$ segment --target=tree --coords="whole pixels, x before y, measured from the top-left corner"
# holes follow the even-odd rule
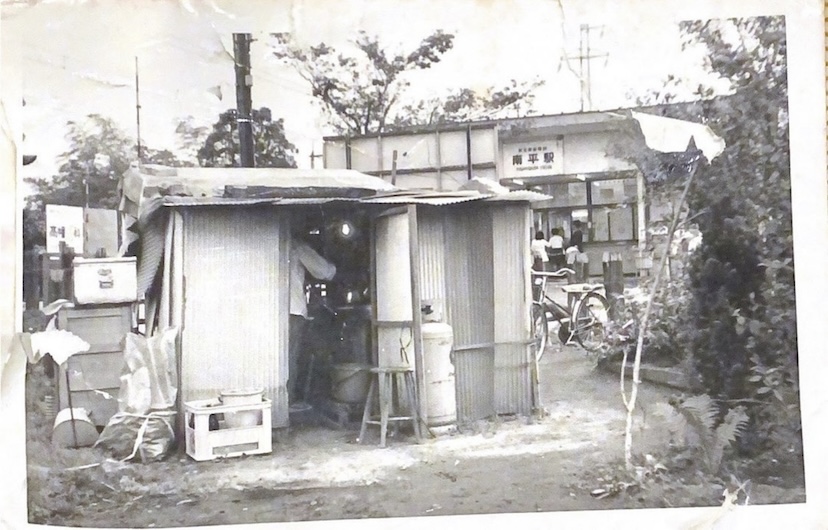
[[[703,118],[725,138],[729,148],[708,167],[702,168],[699,175],[700,183],[687,198],[692,212],[707,211],[697,219],[705,238],[691,265],[690,278],[695,301],[692,312],[699,332],[692,338],[698,367],[705,381],[724,399],[751,398],[756,387],[748,382],[754,353],[764,363],[780,365],[796,354],[795,310],[793,292],[793,248],[787,108],[787,80],[785,22],[783,17],[760,17],[747,19],[683,23],[682,28],[691,43],[696,42],[708,49],[708,68],[731,82],[733,95],[705,102]]]
[[[100,208],[115,208],[119,204],[118,179],[129,167],[135,156],[133,142],[110,119],[93,113],[83,122],[67,121],[69,149],[60,155],[58,174],[50,178],[26,178],[26,182],[34,187],[34,193],[28,196],[23,214],[23,230],[24,248],[31,248],[35,245],[45,245],[45,204],[54,204]]]
[[[29,204],[41,207],[47,203],[100,208],[115,208],[119,200],[117,189],[118,178],[129,168],[130,164],[135,158],[134,141],[127,137],[114,123],[111,119],[93,113],[83,122],[67,121],[68,131],[66,135],[70,148],[57,158],[60,164],[57,175],[52,178],[27,178],[26,182],[35,187],[35,192],[29,199]]]
[[[295,146],[286,139],[283,119],[273,120],[270,108],[252,109],[252,117],[255,163],[256,167],[296,167],[293,154],[297,151]],[[213,125],[211,130],[204,138],[203,144],[197,151],[198,164],[203,167],[236,167],[239,154],[239,145],[236,109],[231,109],[222,113]],[[200,138],[202,133],[184,120],[177,129],[185,142]]]
[[[761,17],[735,20],[685,23],[682,27],[690,42],[697,42],[708,50],[708,69],[731,81],[732,96],[706,102],[703,116],[727,141],[729,148],[699,175],[703,183],[688,197],[691,211],[708,211],[697,219],[705,238],[689,267],[690,286],[694,302],[690,309],[698,331],[691,336],[696,366],[704,382],[720,400],[752,400],[750,408],[752,443],[743,445],[760,451],[763,444],[776,445],[775,431],[787,428],[798,429],[798,378],[789,136],[785,17]]]
[[[206,139],[210,132],[210,127],[195,124],[192,115],[178,120],[175,131],[178,136],[179,141],[178,150],[183,165],[188,166],[198,166],[198,152],[205,144]]]
[[[741,449],[772,450],[784,443],[796,447],[799,437],[790,433],[799,429],[792,217],[788,120],[785,21],[783,17],[761,17],[755,18],[686,22],[681,24],[685,48],[700,46],[706,51],[708,71],[730,82],[730,94],[713,98],[713,89],[703,84],[694,90],[701,99],[696,105],[670,105],[662,108],[664,115],[706,123],[727,142],[726,150],[709,164],[700,165],[687,195],[686,215],[693,218],[703,236],[702,243],[690,258],[686,268],[687,306],[680,311],[685,317],[675,322],[674,337],[689,348],[694,366],[706,391],[720,403],[745,403],[752,422],[740,442]],[[658,97],[664,103],[680,83],[673,76]],[[786,456],[802,454],[801,447]]]
[[[30,249],[35,245],[45,245],[45,233],[46,227],[45,204],[54,204],[95,208],[116,209],[120,200],[118,187],[119,179],[136,159],[135,141],[118,128],[112,120],[97,114],[91,114],[82,122],[68,121],[67,126],[68,150],[60,155],[58,173],[50,178],[27,178],[26,182],[34,187],[34,193],[28,196],[23,213],[23,232],[24,248]],[[142,162],[172,166],[182,166],[182,162],[170,150],[158,150],[142,146]]]
[[[167,149],[163,149],[159,150],[155,149],[142,147],[142,158],[141,162],[144,164],[153,164],[162,165],[170,167],[185,167],[193,164],[190,164],[186,161],[181,159],[178,155]]]
[[[455,90],[441,98],[434,98],[403,106],[387,129],[392,130],[416,126],[427,126],[448,123],[453,123],[501,117],[506,113],[512,111],[519,115],[522,107],[526,114],[530,113],[535,90],[544,84],[539,80],[519,83],[515,80],[511,80],[510,84],[498,89],[491,87],[480,93],[467,88]]]
[[[438,30],[422,40],[417,47],[409,51],[390,52],[380,44],[378,37],[360,32],[354,43],[357,54],[346,55],[323,43],[306,48],[298,47],[286,33],[273,34],[273,55],[295,70],[310,86],[312,95],[322,106],[329,119],[330,124],[338,133],[355,135],[374,134],[400,127],[487,118],[525,102],[527,112],[531,104],[530,94],[541,82],[519,83],[515,81],[499,90],[493,87],[479,93],[465,88],[450,93],[445,97],[404,104],[404,94],[410,83],[405,77],[407,73],[427,69],[441,61],[443,55],[453,48],[454,36]]]

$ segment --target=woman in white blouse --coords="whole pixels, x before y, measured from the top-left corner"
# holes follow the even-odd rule
[[[547,242],[542,231],[536,231],[534,240],[531,243],[530,247],[533,259],[533,270],[540,272],[548,271],[548,266],[549,258],[546,249],[549,245],[548,240]]]

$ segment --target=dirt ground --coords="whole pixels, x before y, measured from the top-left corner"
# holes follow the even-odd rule
[[[624,415],[617,377],[593,370],[594,363],[578,348],[552,345],[540,364],[541,398],[546,416],[479,423],[465,433],[443,434],[417,445],[403,435],[391,439],[387,448],[355,443],[357,433],[314,427],[297,428],[274,445],[273,454],[202,463],[180,456],[154,465],[104,463],[107,473],[96,475],[106,487],[61,518],[49,517],[49,522],[74,526],[149,527],[436,515],[577,510],[717,504],[724,487],[720,484],[681,484],[674,481],[652,481],[651,488],[598,498],[593,494],[622,462]],[[637,454],[663,454],[670,437],[664,418],[653,412],[673,393],[668,389],[644,384],[639,395],[641,410],[636,416],[634,445]],[[786,489],[756,485],[751,503],[804,501],[804,488]]]

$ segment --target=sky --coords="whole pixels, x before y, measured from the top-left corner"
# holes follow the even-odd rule
[[[575,48],[579,23],[605,25],[605,49],[610,51],[596,103],[609,107],[623,105],[628,89],[656,87],[667,72],[692,70],[677,55],[676,20],[785,13],[789,18],[791,163],[796,268],[803,425],[809,504],[803,505],[757,506],[724,514],[723,526],[749,528],[818,528],[825,519],[824,498],[828,497],[828,466],[825,385],[828,369],[824,338],[825,264],[828,260],[826,195],[825,107],[822,2],[815,0],[424,0],[413,1],[297,0],[291,2],[244,0],[103,0],[82,2],[23,0],[2,0],[0,81],[3,131],[18,133],[16,121],[9,128],[8,116],[18,113],[5,96],[13,93],[7,60],[18,54],[24,70],[22,91],[28,103],[22,115],[27,139],[22,151],[38,154],[38,161],[24,169],[27,175],[48,175],[64,145],[65,122],[94,112],[113,117],[128,133],[134,132],[134,56],[140,56],[143,135],[153,148],[174,147],[174,118],[191,114],[207,125],[233,102],[232,90],[220,101],[210,88],[219,85],[229,89],[233,82],[232,62],[224,49],[233,31],[252,32],[259,36],[275,31],[298,30],[310,43],[322,39],[334,45],[344,42],[359,26],[385,39],[410,44],[439,26],[458,33],[456,47],[428,81],[428,90],[456,84],[481,85],[527,73],[545,76],[549,93],[538,101],[538,111],[552,113],[578,110],[577,81],[556,70],[562,49]],[[302,149],[297,161],[305,166],[313,142],[321,143],[320,123],[299,83],[270,62],[262,49],[253,54],[254,102],[284,116],[291,139]],[[0,195],[2,253],[0,271],[4,289],[22,278],[15,262],[15,204],[10,142],[0,142],[0,161],[6,161]],[[25,521],[25,455],[24,440],[0,436],[5,474],[1,512]],[[616,528],[661,528],[690,515],[670,510],[625,510],[611,513]],[[608,513],[545,513],[543,521],[565,527],[606,520]],[[23,410],[22,385],[2,385],[4,411]],[[1,306],[0,323],[19,322],[19,310],[12,303]],[[3,372],[4,383],[24,374],[23,364],[8,363]],[[506,518],[506,524],[521,522],[538,527],[537,513]],[[12,423],[11,432],[22,432],[23,416],[10,413],[3,417]],[[456,526],[457,521],[435,518],[434,527]],[[394,522],[401,528],[417,528],[418,520]],[[702,517],[723,517],[720,511],[698,514]]]
[[[629,9],[627,3],[602,0],[563,2],[552,0],[492,1],[474,0],[400,0],[392,3],[363,0],[297,0],[293,1],[235,0],[69,0],[23,2],[3,7],[1,44],[18,48],[23,69],[22,90],[26,105],[22,113],[25,152],[38,155],[37,162],[23,168],[23,176],[50,176],[58,170],[57,157],[66,150],[66,121],[82,121],[91,112],[110,117],[130,136],[136,137],[136,57],[138,61],[141,134],[143,144],[152,148],[174,150],[179,146],[174,130],[178,120],[191,115],[197,125],[211,125],[222,111],[235,106],[232,32],[251,32],[255,38],[251,50],[253,107],[269,107],[275,116],[284,118],[287,137],[299,150],[295,160],[300,167],[309,167],[311,151],[320,153],[323,135],[333,133],[301,78],[270,55],[269,33],[289,30],[300,43],[312,44],[322,42],[345,50],[361,28],[393,48],[409,50],[438,28],[456,35],[455,45],[434,68],[411,75],[411,99],[442,94],[452,88],[469,87],[479,90],[516,80],[542,79],[546,84],[535,92],[534,113],[538,115],[580,111],[580,84],[577,74],[581,24],[589,24],[592,53],[603,56],[591,61],[592,110],[633,106],[635,96],[660,87],[669,73],[697,81],[706,77],[698,50],[682,52],[677,20],[699,16],[683,8],[653,11]]]

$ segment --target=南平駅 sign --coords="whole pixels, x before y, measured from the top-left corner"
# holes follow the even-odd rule
[[[82,207],[59,205],[46,205],[46,249],[48,253],[58,253],[60,249],[60,242],[64,241],[67,247],[73,248],[76,254],[82,254],[84,250],[84,211]]]
[[[503,175],[507,178],[515,178],[552,175],[562,173],[563,167],[563,153],[561,140],[551,139],[517,144],[503,144],[502,152]]]

